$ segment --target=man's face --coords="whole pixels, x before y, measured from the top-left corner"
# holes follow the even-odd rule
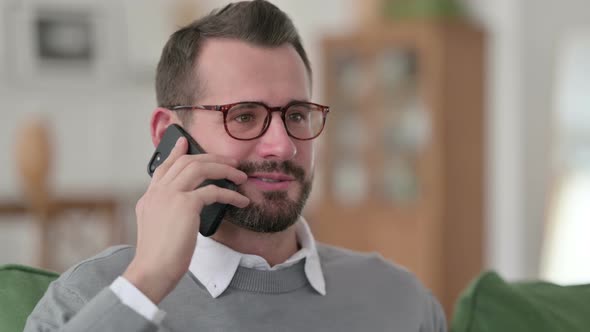
[[[250,206],[244,209],[230,208],[226,215],[227,220],[240,226],[259,232],[275,232],[284,230],[295,222],[301,211],[311,189],[314,165],[314,141],[301,141],[288,136],[279,112],[274,112],[269,128],[262,137],[248,141],[241,141],[230,137],[224,129],[223,116],[221,112],[202,110],[196,110],[193,114],[191,125],[186,128],[195,139],[207,152],[231,157],[240,161],[240,168],[249,175],[248,181],[239,187],[239,191],[252,200]],[[309,79],[303,62],[293,47],[289,45],[273,48],[258,47],[241,41],[226,39],[211,39],[206,41],[198,58],[196,71],[201,85],[200,94],[197,103],[203,105],[219,105],[245,101],[258,101],[272,107],[285,105],[294,100],[309,101],[310,97]]]

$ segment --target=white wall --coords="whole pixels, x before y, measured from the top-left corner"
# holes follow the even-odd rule
[[[533,265],[528,273],[537,273],[543,234],[542,232],[547,211],[547,203],[550,198],[549,190],[552,185],[551,163],[553,159],[554,135],[553,120],[556,116],[554,112],[555,98],[555,84],[557,60],[565,35],[581,27],[590,25],[590,2],[583,0],[553,1],[549,0],[539,1],[527,0],[526,15],[523,19],[524,25],[523,53],[524,63],[523,97],[524,103],[525,134],[525,144],[526,148],[524,167],[527,171],[525,178],[526,195],[525,199],[526,227],[530,230],[525,250],[527,258]]]
[[[489,1],[483,0],[465,0],[465,4],[476,21],[487,30],[486,113],[486,190],[487,199],[485,249],[487,267],[498,271],[505,277],[512,279],[520,278],[524,275],[525,259],[523,238],[525,237],[523,200],[524,194],[523,181],[522,156],[524,138],[522,132],[522,76],[521,51],[522,28],[520,19],[522,10],[520,1],[508,0]]]
[[[0,163],[3,167],[0,173],[0,195],[13,196],[20,191],[14,159],[14,140],[17,128],[31,114],[43,114],[53,129],[54,162],[53,169],[56,191],[106,190],[133,191],[145,185],[148,176],[143,171],[151,149],[148,128],[149,114],[154,105],[153,88],[149,77],[140,82],[135,81],[137,59],[128,56],[137,54],[137,49],[143,47],[150,50],[151,43],[142,44],[134,43],[136,53],[127,52],[128,40],[133,38],[122,16],[129,2],[97,2],[88,0],[74,2],[78,8],[94,8],[99,13],[101,26],[98,33],[105,38],[98,43],[98,52],[104,59],[90,72],[41,73],[29,59],[26,50],[30,41],[22,30],[26,25],[26,19],[13,14],[26,12],[47,4],[60,5],[67,2],[45,0],[20,2],[18,6],[10,5],[18,2],[6,0],[0,3],[2,11],[2,34],[6,42],[4,46],[5,61],[1,63],[4,74],[0,79],[0,98],[2,102],[2,120],[0,126]],[[148,18],[152,25],[163,26],[162,19]],[[160,32],[155,39],[162,40],[166,35]]]
[[[551,167],[553,140],[552,129],[556,59],[560,42],[567,32],[590,22],[590,2],[582,0],[555,1],[549,0],[501,0],[497,1],[475,0],[465,0],[464,2],[477,19],[487,28],[489,34],[488,67],[488,182],[487,258],[488,266],[497,270],[511,280],[538,276],[544,226],[552,175],[550,171]]]

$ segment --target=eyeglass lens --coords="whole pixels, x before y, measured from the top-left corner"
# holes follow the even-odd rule
[[[226,126],[230,135],[240,139],[250,139],[259,136],[266,128],[270,120],[270,113],[264,105],[253,103],[241,103],[234,106],[227,112],[226,119]],[[316,105],[303,103],[291,105],[285,113],[285,126],[290,135],[296,138],[303,139],[308,139],[314,137],[320,133],[323,127],[324,119],[322,109]]]

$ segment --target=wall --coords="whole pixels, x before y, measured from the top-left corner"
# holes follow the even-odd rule
[[[547,0],[536,1],[528,0],[526,14],[523,19],[524,27],[523,52],[524,63],[523,86],[525,137],[526,150],[524,159],[526,197],[525,199],[526,227],[530,230],[525,251],[527,260],[532,264],[526,274],[538,274],[539,253],[542,248],[543,228],[552,184],[551,163],[553,159],[553,126],[555,98],[555,84],[557,59],[563,39],[566,34],[584,26],[590,26],[590,2],[582,0],[554,1]]]
[[[488,117],[488,216],[487,225],[488,233],[487,254],[488,266],[497,270],[510,279],[532,278],[538,275],[546,211],[552,179],[551,166],[553,142],[552,127],[556,65],[560,42],[568,32],[590,22],[590,2],[582,0],[553,1],[549,0],[492,1],[476,0],[465,0],[464,2],[478,21],[488,29],[490,40],[488,57]]]
[[[487,172],[486,184],[487,188],[486,239],[485,247],[487,267],[498,271],[504,276],[512,279],[523,277],[523,268],[526,264],[523,252],[524,225],[522,167],[522,154],[524,138],[522,134],[521,57],[521,32],[522,28],[520,23],[521,5],[519,1],[501,0],[492,2],[483,0],[468,0],[463,2],[475,20],[485,28],[488,34],[487,65],[487,99],[486,110],[487,114],[486,139],[487,148],[486,155]]]

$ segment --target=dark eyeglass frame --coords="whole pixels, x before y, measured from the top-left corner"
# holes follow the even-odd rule
[[[202,105],[182,106],[184,105],[168,107],[167,108],[172,111],[186,110],[190,111],[199,109],[204,110],[218,111],[223,113],[224,126],[227,133],[232,138],[243,141],[253,140],[262,137],[268,129],[272,120],[272,112],[281,112],[281,117],[283,121],[283,124],[288,135],[293,138],[300,140],[311,140],[319,136],[324,129],[327,116],[330,110],[329,106],[309,102],[297,101],[293,101],[284,106],[271,107],[262,102],[252,101],[245,101],[222,105]],[[232,135],[228,129],[226,120],[228,112],[234,107],[241,104],[253,104],[262,106],[267,110],[268,114],[263,127],[258,135],[252,138],[239,138]],[[288,129],[285,118],[287,110],[291,107],[296,105],[310,105],[319,108],[322,113],[322,126],[318,133],[312,137],[308,138],[300,138],[293,135]]]

